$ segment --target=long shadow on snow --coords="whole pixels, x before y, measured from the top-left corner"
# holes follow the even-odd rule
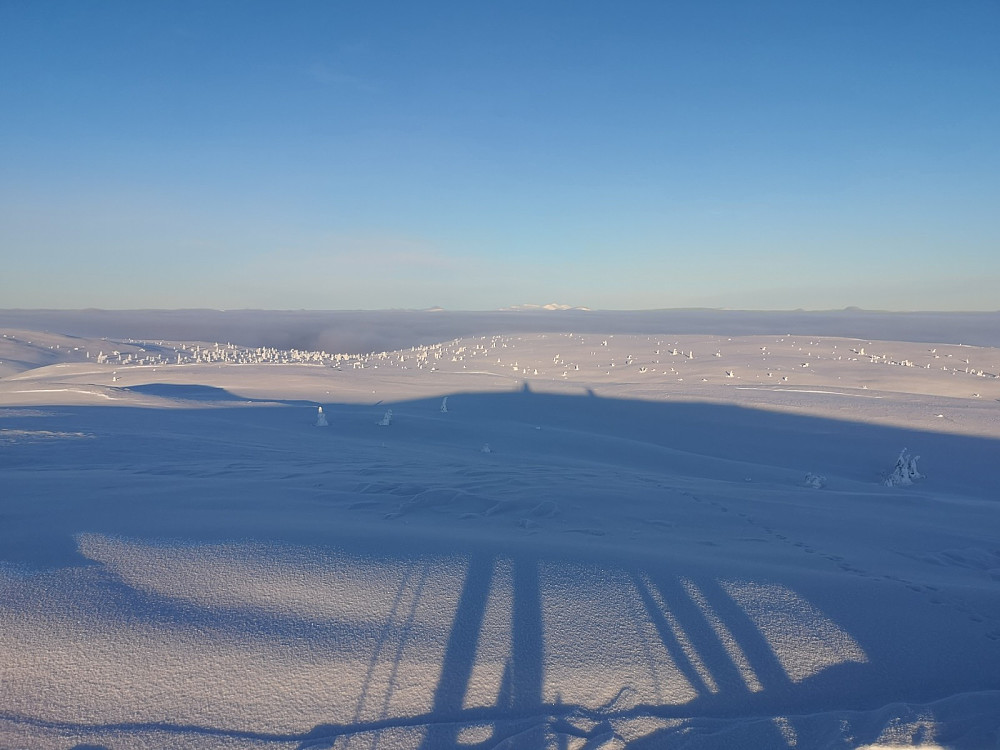
[[[325,405],[332,421],[328,432],[312,428],[313,408],[213,409],[209,426],[227,423],[229,430],[180,454],[128,454],[120,444],[106,454],[105,447],[142,425],[156,425],[145,446],[153,450],[174,426],[200,434],[205,411],[116,408],[113,415],[96,407],[65,409],[71,422],[101,424],[102,435],[86,446],[8,446],[0,460],[5,468],[23,473],[28,489],[39,468],[73,468],[73,461],[91,461],[114,470],[122,455],[130,455],[130,467],[117,476],[122,483],[151,466],[172,467],[179,478],[212,446],[225,446],[224,459],[292,468],[345,460],[330,451],[330,439],[342,450],[368,450],[388,441],[401,453],[410,445],[439,453],[462,448],[450,461],[464,462],[481,439],[492,436],[495,450],[527,463],[571,446],[573,461],[706,478],[740,481],[747,468],[840,473],[842,479],[869,485],[872,494],[893,492],[879,487],[876,478],[904,445],[926,456],[927,486],[987,500],[997,497],[997,476],[988,472],[968,472],[969,466],[989,466],[1000,450],[999,441],[707,404],[677,404],[521,393],[511,394],[455,394],[449,397],[449,414],[440,414],[438,398],[393,404],[395,423],[386,429],[375,426],[383,407]],[[416,716],[388,716],[388,695],[378,720],[359,720],[367,695],[367,681],[353,722],[321,724],[302,734],[278,734],[156,722],[102,725],[40,720],[4,713],[0,718],[41,727],[93,733],[104,731],[153,731],[300,743],[301,747],[328,747],[339,737],[400,727],[426,727],[424,749],[458,747],[461,725],[477,722],[494,725],[494,736],[479,743],[461,742],[462,747],[489,747],[509,736],[520,747],[540,745],[546,716],[556,731],[597,740],[609,719],[640,715],[682,719],[693,716],[762,715],[811,685],[848,685],[878,667],[878,653],[861,639],[873,662],[833,665],[800,685],[792,683],[753,621],[711,577],[696,581],[705,599],[725,625],[760,685],[751,690],[728,645],[670,571],[629,571],[649,623],[697,697],[685,703],[595,708],[543,698],[545,642],[538,557],[522,553],[513,562],[512,653],[495,706],[464,707],[496,561],[503,549],[468,553],[469,568],[461,589],[430,711]],[[43,498],[32,515],[16,520],[50,543],[67,532],[136,533],[144,524],[81,515],[78,528],[48,524]],[[235,537],[280,544],[324,543],[321,535],[278,524],[247,534],[245,525],[235,524]],[[228,627],[249,614],[261,631],[288,632],[290,622],[236,610],[209,616],[213,627]],[[138,603],[135,614],[154,619],[184,618],[165,602]],[[383,458],[380,471],[391,481],[398,454]],[[569,720],[584,715],[593,721],[589,729]],[[668,602],[673,621],[662,612],[656,598]],[[196,524],[198,508],[185,508]],[[775,729],[774,746],[786,745]],[[275,490],[295,491],[277,481]],[[143,535],[156,538],[156,528]]]

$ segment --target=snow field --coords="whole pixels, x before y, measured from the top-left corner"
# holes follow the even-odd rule
[[[187,364],[162,366],[46,362],[0,379],[0,747],[88,747],[486,748],[992,746],[1000,729],[1000,551],[996,502],[997,408],[992,349],[818,338],[511,334],[341,360],[341,367],[303,364]],[[920,456],[921,478],[909,487],[885,487],[884,479],[904,446]],[[971,362],[946,372],[915,366],[957,352]],[[885,352],[886,361],[839,354],[845,349]],[[316,429],[318,405],[329,425]]]

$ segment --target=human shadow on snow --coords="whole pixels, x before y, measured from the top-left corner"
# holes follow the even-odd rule
[[[969,472],[969,466],[989,466],[1000,452],[1000,441],[712,404],[652,402],[542,394],[526,390],[509,394],[451,394],[448,413],[439,412],[439,398],[393,403],[394,423],[381,429],[376,423],[384,410],[362,405],[324,404],[331,427],[313,428],[314,404],[258,409],[175,410],[67,408],[65,418],[74,424],[99,424],[98,439],[87,443],[7,446],[0,465],[20,478],[14,492],[30,492],[38,464],[104,470],[121,482],[152,476],[224,481],[262,466],[285,472],[263,476],[278,493],[306,492],[294,482],[331,464],[350,469],[334,481],[362,471],[394,481],[411,448],[476,468],[484,459],[475,448],[489,437],[494,451],[516,463],[543,462],[547,454],[594,466],[613,465],[647,473],[743,482],[748,471],[771,470],[778,478],[813,471],[892,500],[894,490],[879,486],[878,474],[904,445],[926,456],[928,487],[977,500],[994,500],[998,487],[995,472]],[[683,721],[696,717],[731,719],[826,710],[828,705],[811,703],[808,695],[841,691],[843,708],[876,708],[848,691],[886,668],[889,657],[858,623],[857,612],[828,594],[813,603],[857,641],[868,661],[833,664],[799,682],[793,681],[758,625],[712,575],[674,570],[668,558],[640,565],[611,551],[596,556],[606,570],[622,570],[636,593],[638,617],[647,623],[695,697],[680,703],[610,702],[602,706],[568,702],[545,691],[547,646],[541,565],[549,552],[527,543],[514,553],[501,541],[454,541],[453,548],[468,561],[427,712],[392,716],[386,694],[378,718],[362,720],[363,710],[379,700],[371,688],[375,661],[393,648],[385,631],[377,641],[352,721],[319,724],[302,733],[271,733],[157,721],[106,724],[39,719],[10,712],[0,713],[0,720],[84,735],[114,732],[151,732],[297,744],[298,748],[332,747],[338,739],[408,728],[425,729],[420,748],[493,748],[507,739],[510,747],[538,748],[554,733],[565,746],[575,737],[595,745],[612,730],[610,721],[643,717]],[[466,705],[498,559],[511,556],[510,655],[494,705]],[[203,626],[237,633],[249,623],[255,636],[272,637],[309,632],[319,639],[350,639],[350,628],[339,622],[305,625],[289,615],[203,605]],[[158,537],[141,519],[71,516],[64,523],[47,517],[44,495],[12,522],[30,530],[43,544],[57,545],[81,532]],[[191,605],[117,584],[134,617],[155,622],[190,620]],[[279,524],[251,534],[256,545],[330,544],[321,534]],[[771,747],[794,745],[777,725],[756,736]],[[676,726],[635,741],[635,747],[651,746],[677,736]],[[234,523],[233,536],[216,527],[205,537],[245,539],[247,527]],[[854,743],[876,742],[878,728],[855,729]],[[215,388],[182,396],[219,402]],[[486,728],[480,739],[462,735],[470,724]],[[700,593],[701,601],[680,580],[682,572]],[[743,666],[734,662],[734,652],[746,657]],[[424,591],[418,584],[413,607]],[[199,509],[185,508],[197,520]],[[391,658],[402,659],[401,645]],[[10,546],[0,556],[10,560]]]

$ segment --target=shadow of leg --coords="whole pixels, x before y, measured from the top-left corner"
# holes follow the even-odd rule
[[[427,750],[456,746],[463,703],[475,661],[477,645],[492,581],[494,562],[491,557],[483,556],[471,559],[459,599],[454,620],[444,656],[440,678],[435,693],[431,714],[437,721],[430,726],[421,747]]]

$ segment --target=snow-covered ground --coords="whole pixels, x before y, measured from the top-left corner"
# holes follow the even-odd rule
[[[963,346],[958,336],[935,343],[785,334],[495,332],[374,354],[281,349],[256,341],[114,340],[5,328],[0,343],[0,748],[479,748],[998,747],[1000,714],[1000,348]],[[903,448],[918,459],[919,478],[909,487],[885,484]]]

